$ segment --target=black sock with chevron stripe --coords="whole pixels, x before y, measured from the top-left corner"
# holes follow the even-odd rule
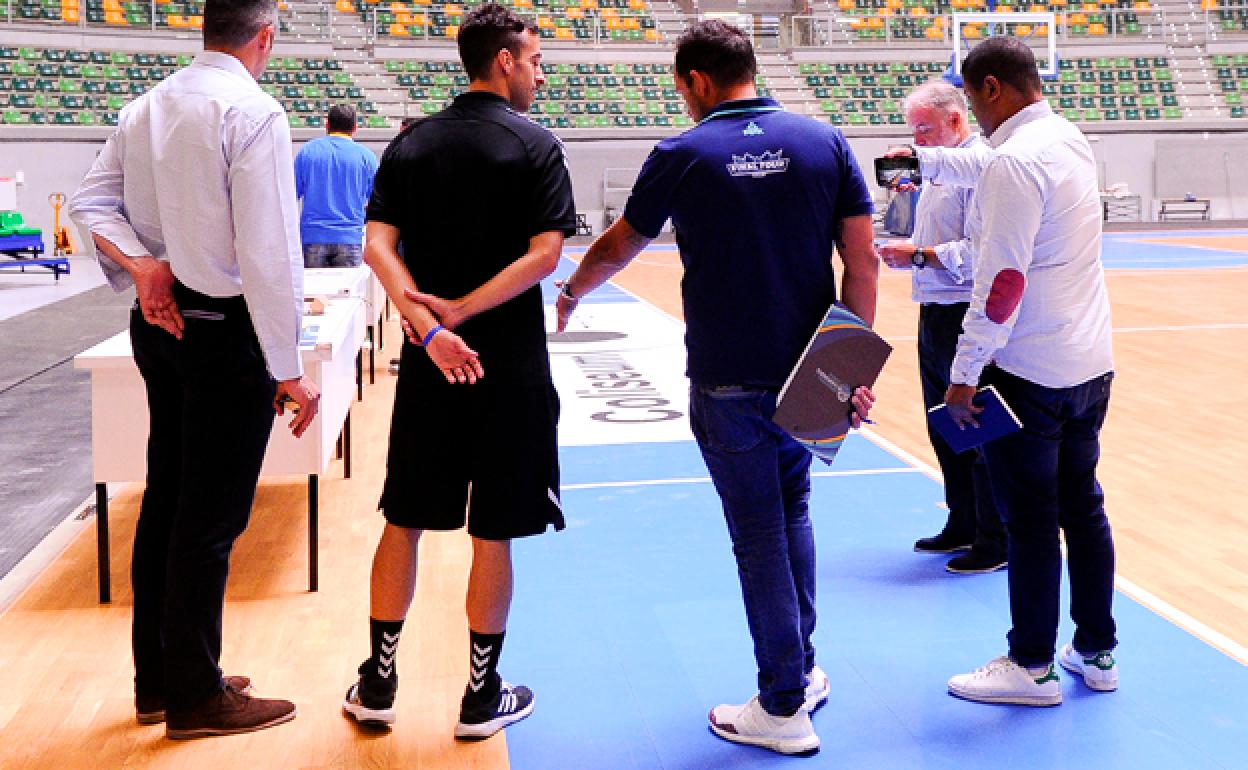
[[[387,621],[379,620],[370,617],[371,661],[373,670],[371,674],[375,677],[388,681],[397,680],[397,668],[396,657],[400,634],[404,621]]]
[[[470,630],[470,678],[464,697],[482,703],[491,703],[499,694],[501,679],[497,671],[505,632],[496,634],[485,634]]]

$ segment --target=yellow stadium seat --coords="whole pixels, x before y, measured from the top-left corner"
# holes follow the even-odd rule
[[[76,23],[80,21],[80,11],[76,8],[62,8],[62,18],[69,23]]]
[[[585,13],[580,7],[569,7],[566,11],[566,16],[570,19],[581,19],[585,18]]]
[[[408,36],[409,34],[407,27],[404,24],[395,22],[389,25],[389,29],[388,31],[391,36]]]
[[[662,40],[662,34],[656,29],[647,29],[645,32],[645,40],[652,42],[658,42]]]
[[[557,28],[555,32],[555,38],[561,40],[570,40],[574,39],[574,34],[570,28]]]
[[[1088,34],[1094,36],[1104,36],[1106,33],[1106,26],[1102,23],[1093,23],[1088,26]]]
[[[446,28],[446,36],[453,39],[453,38],[457,37],[459,26],[457,25],[448,25]]]
[[[934,25],[927,28],[924,32],[925,37],[932,39],[943,39],[943,34],[940,28]]]
[[[598,6],[597,0],[581,0],[581,8],[597,8]]]
[[[644,0],[628,0],[628,7],[633,10],[645,10],[645,4]]]
[[[554,29],[555,27],[554,21],[549,16],[539,16],[537,19],[537,26],[541,29]]]
[[[188,24],[191,28],[198,29],[202,29],[203,25],[203,15],[193,15],[188,17]]]
[[[928,12],[926,8],[922,6],[914,6],[910,8],[910,15],[914,17],[922,17],[926,16]]]

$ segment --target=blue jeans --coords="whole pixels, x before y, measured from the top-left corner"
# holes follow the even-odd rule
[[[347,267],[356,267],[362,263],[362,246],[357,243],[344,244],[332,243],[304,243],[303,247],[304,263],[306,268]]]
[[[1113,649],[1117,643],[1112,608],[1115,553],[1111,530],[1104,508],[1104,495],[1095,475],[1100,452],[1099,433],[1107,414],[1113,372],[1073,387],[1049,389],[990,366],[980,382],[994,385],[1024,425],[1022,430],[987,444],[985,450],[992,486],[1009,531],[1009,587],[1012,627],[1007,637],[1010,656],[1022,666],[1036,667],[1050,663],[1055,655],[1060,609],[1061,556],[1058,529],[1065,533],[1071,598],[1070,614],[1076,625],[1074,649],[1087,653]]]
[[[815,664],[812,636],[815,625],[815,550],[812,525],[808,515],[810,454],[772,422],[778,392],[774,390],[737,386],[694,386],[690,387],[690,413],[693,432],[721,500],[736,559],[748,624],[754,643],[760,702],[769,714],[789,717],[803,704],[806,675]]]

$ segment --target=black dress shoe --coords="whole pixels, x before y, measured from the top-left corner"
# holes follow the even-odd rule
[[[1006,556],[986,553],[972,549],[968,552],[951,559],[946,566],[946,571],[957,574],[987,574],[1005,568],[1007,564]]]
[[[919,539],[914,546],[915,551],[921,553],[946,554],[970,549],[972,544],[971,539],[964,539],[952,537],[943,532],[938,535]]]

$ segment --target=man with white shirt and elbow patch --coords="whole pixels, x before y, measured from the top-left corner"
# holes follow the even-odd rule
[[[272,49],[277,22],[274,0],[207,0],[204,10],[204,51],[187,66],[123,109],[117,126],[71,201],[70,214],[91,232],[100,264],[116,291],[134,284],[138,298],[129,324],[135,361],[145,382],[150,420],[147,480],[136,530],[132,566],[136,716],[141,724],[165,723],[168,738],[187,738],[248,732],[287,722],[295,717],[294,703],[251,697],[248,677],[223,677],[219,665],[224,597],[231,547],[246,527],[274,417],[290,403],[296,411],[289,428],[300,437],[319,411],[317,386],[303,378],[298,344],[302,311],[302,268],[290,133],[284,109],[257,85]]]
[[[1060,664],[1097,692],[1117,689],[1115,622],[1112,615],[1114,545],[1096,473],[1100,433],[1107,411],[1113,372],[1110,313],[1101,260],[1101,212],[1095,163],[1089,144],[1076,127],[1052,111],[1043,96],[1033,53],[1015,37],[996,37],[978,44],[963,62],[962,74],[971,107],[995,151],[983,166],[976,185],[974,289],[945,394],[951,415],[960,425],[973,424],[980,409],[971,403],[978,386],[993,384],[1022,422],[1023,430],[986,444],[985,452],[993,490],[1009,531],[1009,586],[1012,627],[1007,637],[1009,653],[947,683],[951,694],[978,702],[1047,706],[1061,703],[1061,686],[1054,668],[1060,608],[1061,555],[1059,533],[1065,532],[1075,638],[1061,650]],[[974,174],[974,163],[963,157],[949,162],[965,175]]]
[[[881,257],[891,268],[912,270],[912,298],[919,303],[918,352],[923,403],[926,410],[943,402],[963,320],[971,299],[973,187],[925,179],[914,218],[914,232],[910,239],[885,242],[879,249]],[[948,511],[947,521],[939,534],[919,539],[913,548],[920,553],[960,553],[949,560],[945,569],[956,574],[982,574],[1005,568],[1007,537],[993,498],[986,465],[979,448],[958,454],[929,426],[929,438],[941,468]],[[971,130],[965,99],[957,88],[941,79],[922,84],[906,98],[903,109],[914,138],[916,155],[920,158],[938,148],[954,148],[983,163],[992,153],[981,135]]]

